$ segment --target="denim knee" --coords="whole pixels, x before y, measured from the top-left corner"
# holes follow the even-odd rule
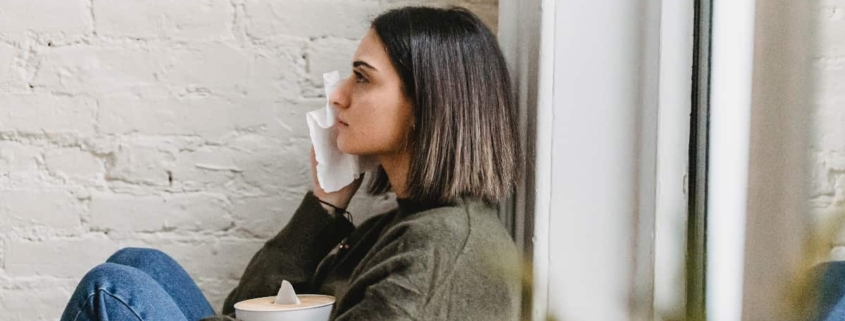
[[[177,305],[184,315],[196,319],[213,314],[213,309],[188,273],[170,256],[159,250],[146,248],[124,248],[113,254],[105,264],[125,266],[133,275],[142,274],[141,279],[145,279],[150,284],[149,288],[155,287],[160,289],[162,293],[167,293],[170,298]],[[131,279],[126,281],[133,282]]]
[[[60,320],[185,320],[184,315],[168,293],[159,284],[144,272],[133,267],[112,263],[103,263],[90,270],[82,279],[70,299]]]
[[[127,247],[117,251],[108,258],[106,262],[107,262],[131,266],[135,266],[138,264],[142,264],[146,262],[170,261],[174,260],[165,253],[159,250],[150,248],[143,248]]]
[[[82,279],[80,283],[89,284],[99,283],[99,281],[104,280],[114,280],[116,276],[122,276],[126,275],[128,271],[128,267],[120,265],[107,263],[103,263],[96,266],[87,272]]]
[[[80,282],[80,287],[86,289],[90,294],[97,290],[110,289],[115,287],[126,286],[132,287],[146,281],[141,272],[131,267],[123,265],[111,263],[102,263],[93,268],[84,276]]]
[[[60,320],[96,320],[96,316],[99,312],[107,310],[112,314],[126,316],[135,314],[130,307],[112,294],[120,292],[122,288],[131,288],[137,286],[139,282],[133,277],[132,268],[127,266],[109,263],[103,263],[95,267],[85,274],[78,285],[67,305]],[[125,318],[129,320],[138,318]]]

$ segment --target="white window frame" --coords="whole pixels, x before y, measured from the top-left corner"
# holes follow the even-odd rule
[[[666,137],[687,136],[689,132],[689,101],[678,95],[659,95],[679,87],[688,93],[692,58],[691,5],[668,5],[663,12],[661,0],[633,2],[591,2],[568,0],[500,0],[499,34],[501,43],[519,88],[520,104],[523,115],[523,128],[534,148],[528,154],[534,159],[528,171],[535,173],[522,190],[522,203],[517,202],[516,211],[534,222],[525,226],[532,238],[524,238],[523,247],[532,258],[534,279],[532,319],[544,320],[549,313],[567,320],[621,320],[628,317],[651,319],[654,312],[654,284],[665,284],[672,279],[655,276],[654,249],[655,219],[677,221],[686,215],[676,207],[687,202],[683,189],[688,142],[683,139],[658,139],[658,132]],[[575,76],[556,70],[578,70],[590,78],[583,86]],[[572,30],[587,30],[597,22],[609,28],[596,35]],[[604,53],[610,64],[605,65],[579,46]],[[683,274],[683,262],[663,265],[661,271],[673,268],[675,277]],[[577,175],[583,170],[606,171],[597,178]],[[664,296],[683,292],[683,288],[658,288]],[[592,152],[605,163],[593,164],[591,158],[577,155]],[[603,193],[583,194],[577,189],[587,185]],[[601,100],[589,111],[590,90]],[[677,189],[677,193],[666,193],[658,200],[658,188]],[[680,109],[660,114],[659,105]],[[683,79],[679,83],[659,82],[664,77],[671,80]],[[567,238],[588,231],[592,236]],[[586,111],[572,110],[575,105],[584,105]],[[597,93],[606,82],[610,91]],[[585,132],[595,136],[589,139],[579,136]],[[680,27],[680,33],[667,32],[671,28]],[[661,62],[660,56],[676,57]],[[675,12],[680,11],[683,18],[676,19]],[[568,149],[558,148],[562,142]],[[595,130],[609,123],[609,127]]]
[[[517,240],[533,263],[532,320],[545,320],[550,313],[565,320],[655,320],[678,303],[665,298],[683,294],[684,287],[671,287],[678,277],[661,278],[665,271],[680,273],[683,263],[663,263],[660,237],[668,232],[660,226],[686,215],[684,194],[676,190],[685,183],[675,180],[688,149],[676,136],[691,131],[683,116],[689,109],[689,81],[677,81],[691,76],[692,47],[690,12],[692,3],[661,1],[500,0],[500,39],[519,88],[522,127],[532,145],[529,171],[534,174],[521,188],[514,207],[517,217],[532,220],[517,228]],[[709,140],[707,184],[707,313],[713,321],[783,319],[785,306],[780,300],[799,259],[807,220],[804,210],[807,96],[807,52],[811,39],[809,4],[799,1],[713,0],[712,49]]]

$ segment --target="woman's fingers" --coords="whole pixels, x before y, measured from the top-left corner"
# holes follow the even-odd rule
[[[313,189],[315,196],[322,200],[341,208],[346,208],[354,195],[357,191],[362,183],[363,179],[363,175],[353,181],[339,190],[334,192],[327,192],[320,186],[317,175],[317,162],[314,148],[313,145],[310,152],[311,162],[311,166]]]

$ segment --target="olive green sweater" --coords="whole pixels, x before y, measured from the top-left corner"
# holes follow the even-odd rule
[[[356,228],[345,218],[328,213],[310,190],[288,224],[259,250],[249,263],[238,286],[228,295],[223,307],[223,314],[234,316],[234,303],[251,298],[276,295],[282,280],[289,280],[298,294],[315,293],[333,295],[337,300],[330,319],[339,321],[368,320],[516,320],[519,316],[520,291],[518,254],[513,242],[497,218],[495,208],[480,202],[463,202],[450,206],[427,206],[399,198],[397,209],[371,218]],[[203,320],[232,320],[225,316],[215,316]]]

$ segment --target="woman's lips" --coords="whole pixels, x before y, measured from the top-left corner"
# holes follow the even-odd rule
[[[337,123],[338,125],[346,127],[347,125],[348,127],[348,124],[340,120],[338,120]]]

